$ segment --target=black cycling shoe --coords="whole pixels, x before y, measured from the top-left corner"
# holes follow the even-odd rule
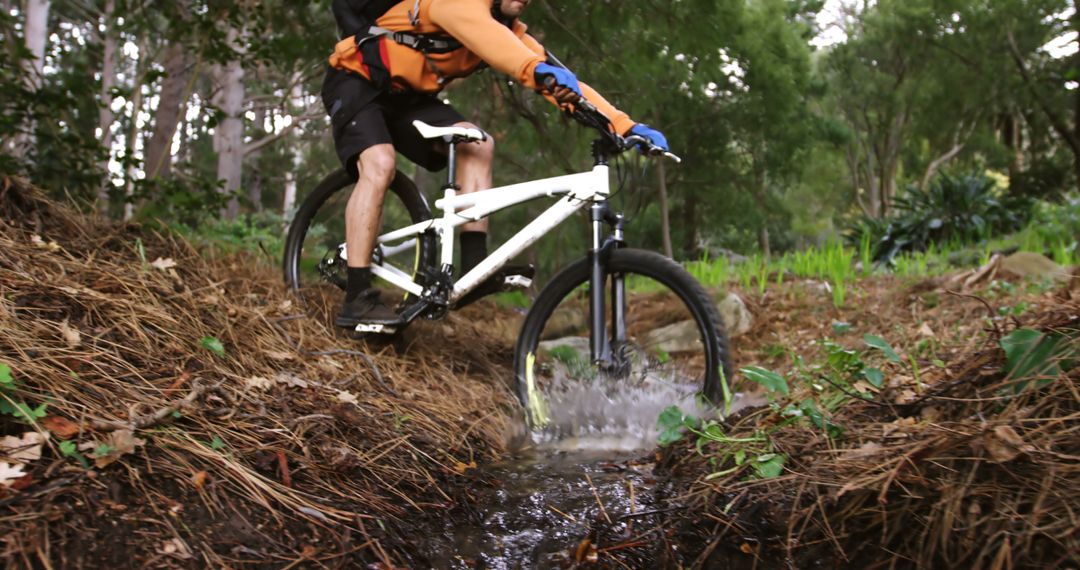
[[[459,300],[453,307],[459,309],[472,303],[485,296],[500,292],[526,288],[530,286],[535,273],[535,267],[531,265],[523,266],[506,266],[501,269]]]
[[[354,329],[359,325],[365,325],[398,326],[404,323],[404,318],[381,301],[378,289],[368,289],[349,302],[345,303],[335,318],[335,325],[339,327]]]

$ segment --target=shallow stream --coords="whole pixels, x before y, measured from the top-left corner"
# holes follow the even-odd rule
[[[568,568],[577,563],[599,562],[602,567],[615,566],[610,554],[630,546],[650,545],[658,542],[654,514],[667,508],[661,499],[663,484],[653,476],[658,414],[666,407],[677,403],[686,412],[707,413],[695,406],[691,387],[655,383],[630,390],[573,386],[551,400],[552,425],[542,433],[533,435],[534,443],[502,463],[481,467],[464,513],[443,522],[440,536],[430,536],[425,555],[434,568],[486,568],[495,569]]]

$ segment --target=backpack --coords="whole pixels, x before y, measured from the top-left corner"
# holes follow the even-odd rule
[[[402,0],[332,0],[332,10],[342,39],[366,32],[377,20],[391,8]]]

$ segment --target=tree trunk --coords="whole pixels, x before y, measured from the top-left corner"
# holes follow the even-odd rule
[[[134,160],[130,160],[137,146],[137,140],[141,131],[139,127],[138,120],[143,102],[142,86],[138,79],[142,75],[137,73],[132,98],[132,105],[131,124],[125,146],[125,155],[129,158],[126,175],[125,196],[123,214],[123,218],[126,222],[134,216],[134,199],[135,169]]]
[[[661,219],[662,241],[665,255],[670,258],[674,258],[671,238],[669,212],[668,199],[665,168],[663,158],[658,163],[659,194]]]
[[[299,171],[303,164],[303,152],[302,139],[298,139],[293,148],[292,168],[286,174],[285,184],[282,207],[282,217],[285,222],[285,231],[288,232],[288,227],[291,223],[296,205],[297,193],[297,180]],[[291,99],[291,105],[298,106],[303,105],[303,91],[300,81],[294,79],[290,95]]]
[[[684,198],[681,218],[684,225],[683,246],[683,251],[692,254],[697,253],[698,245],[697,241],[698,235],[698,220],[697,216],[698,204],[698,199],[697,192],[691,187],[683,187]]]
[[[215,130],[214,147],[218,154],[217,178],[222,185],[221,192],[232,195],[222,215],[228,220],[233,220],[239,215],[240,205],[235,193],[241,187],[243,170],[244,142],[243,104],[245,92],[244,83],[244,70],[238,58],[230,61],[224,66],[217,66],[219,86],[217,104],[224,117]],[[236,48],[241,33],[234,28],[230,28],[227,37],[227,43]]]
[[[24,33],[25,45],[31,55],[31,59],[25,64],[26,86],[32,91],[36,91],[41,88],[43,79],[44,56],[48,37],[48,21],[51,0],[26,0]],[[14,137],[12,152],[17,157],[26,157],[35,141],[36,122],[32,117],[24,127],[25,131]]]
[[[248,178],[248,185],[247,189],[248,197],[252,209],[256,212],[262,212],[262,186],[263,178],[261,170],[259,167],[259,161],[262,151],[261,147],[247,154],[245,159],[255,166]],[[265,108],[261,107],[255,111],[255,131],[262,134],[260,139],[269,135],[265,129],[265,125],[267,113]]]
[[[103,214],[107,214],[109,210],[109,190],[113,187],[109,167],[113,137],[112,128],[115,117],[111,107],[113,100],[111,91],[115,83],[116,73],[116,59],[117,41],[114,24],[115,0],[106,0],[102,19],[103,31],[101,36],[103,53],[101,71],[101,81],[99,119],[100,140],[106,154],[100,166],[104,178],[98,196],[98,210]]]
[[[171,152],[173,142],[180,119],[180,114],[185,105],[193,72],[188,48],[180,41],[176,40],[167,47],[164,56],[164,64],[165,74],[159,95],[159,103],[154,113],[155,119],[153,132],[147,145],[145,167],[146,177],[166,179],[171,176]]]
[[[755,172],[754,189],[753,194],[761,216],[761,222],[758,233],[759,245],[763,255],[766,259],[771,257],[771,245],[768,227],[769,216],[768,215],[769,211],[766,202],[766,194],[767,190],[765,169],[755,166]]]

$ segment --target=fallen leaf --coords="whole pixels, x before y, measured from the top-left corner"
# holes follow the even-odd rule
[[[882,450],[882,446],[875,442],[866,442],[857,448],[849,450],[844,454],[843,459],[865,458],[866,457],[875,455]]]
[[[342,370],[344,367],[344,365],[336,359],[329,357],[325,357],[318,360],[319,365],[325,369],[331,372],[338,370]]]
[[[44,242],[40,236],[36,234],[31,234],[31,240],[32,244],[38,247],[46,249],[50,251],[57,251],[62,247],[54,241]]]
[[[293,305],[292,300],[287,299],[279,303],[278,310],[283,313],[287,312],[292,309]]]
[[[39,424],[61,439],[67,439],[77,435],[80,431],[79,425],[61,416],[49,415],[39,421]]]
[[[0,439],[0,453],[2,453],[11,461],[17,463],[28,463],[40,459],[43,445],[47,438],[37,431],[23,433],[21,437],[11,436],[6,436]]]
[[[357,396],[347,391],[339,391],[336,396],[337,400],[343,403],[350,404],[358,404],[358,400]]]
[[[922,419],[928,422],[934,422],[940,419],[944,415],[941,409],[935,406],[926,406],[919,412]]]
[[[934,332],[926,322],[921,324],[917,332],[922,336],[932,338],[936,338],[936,334]]]
[[[467,471],[471,469],[476,469],[477,465],[475,461],[471,461],[467,464],[459,461],[455,461],[454,470],[458,473],[463,475]]]
[[[267,390],[274,385],[274,381],[264,377],[258,376],[245,379],[245,383],[248,388],[258,390]]]
[[[208,475],[207,471],[203,470],[196,473],[191,477],[191,481],[194,487],[198,490],[202,490],[205,485]]]
[[[142,439],[135,437],[133,431],[126,429],[120,429],[112,432],[108,435],[103,443],[107,447],[109,451],[101,455],[95,456],[95,465],[99,468],[105,467],[116,461],[126,454],[134,452],[136,447],[145,445],[146,441]]]
[[[1011,461],[1024,453],[1029,453],[1035,449],[1025,442],[1021,436],[1011,427],[1006,425],[994,427],[994,430],[983,435],[983,445],[995,463],[1002,463]]]
[[[23,478],[26,474],[23,470],[24,465],[18,464],[11,464],[6,462],[0,461],[0,485],[7,487],[11,487],[17,479]]]
[[[288,352],[278,351],[265,351],[264,354],[270,358],[274,360],[283,361],[287,361],[292,360],[295,358],[294,354]]]
[[[306,381],[293,374],[284,372],[279,372],[274,379],[276,382],[284,384],[291,387],[307,388],[310,385]]]
[[[913,401],[918,398],[918,394],[914,390],[910,389],[901,389],[896,395],[894,399],[894,404],[904,404],[909,403]]]
[[[178,264],[171,258],[164,258],[158,257],[157,259],[150,263],[151,266],[160,270],[165,271],[169,269],[175,268]]]
[[[60,331],[69,348],[73,348],[79,346],[81,343],[81,335],[77,328],[71,326],[67,320],[64,320],[60,326]]]
[[[193,558],[190,548],[179,538],[173,538],[163,543],[157,553],[171,556],[185,560]]]

